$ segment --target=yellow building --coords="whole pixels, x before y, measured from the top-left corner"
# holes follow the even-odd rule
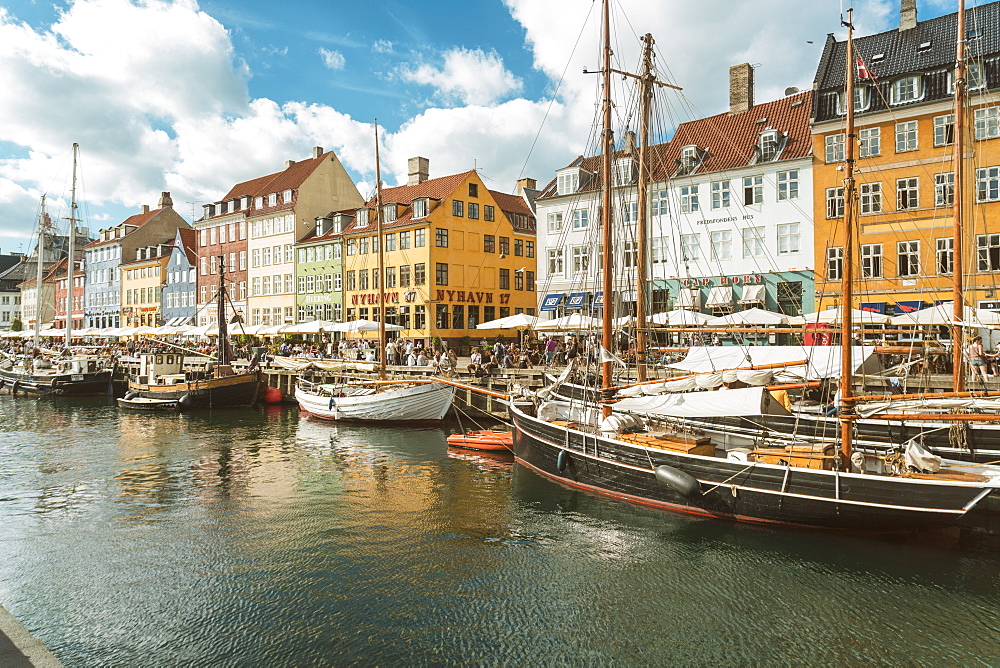
[[[535,217],[525,197],[488,190],[475,170],[428,180],[426,158],[414,158],[410,160],[410,184],[382,190],[384,258],[384,287],[380,286],[378,267],[378,239],[374,198],[354,213],[355,221],[344,232],[344,321],[360,319],[379,320],[382,315],[381,295],[384,291],[386,322],[403,326],[402,337],[423,339],[429,345],[436,336],[457,346],[467,336],[478,342],[485,332],[475,327],[483,322],[520,313],[535,314]],[[520,185],[534,187],[528,179]]]
[[[856,223],[855,256],[856,307],[893,315],[952,299],[955,266],[953,216],[955,134],[953,92],[957,14],[952,14],[918,23],[914,3],[904,1],[900,29],[855,39],[855,53],[874,76],[856,79],[855,200],[844,202],[845,119],[844,80],[845,44],[829,36],[816,78],[813,128],[814,156],[816,285],[818,310],[840,304],[840,279],[843,269],[843,216],[845,206],[851,206]],[[995,277],[1000,268],[1000,153],[1000,114],[997,107],[1000,78],[996,74],[997,39],[974,28],[1000,19],[1000,4],[994,3],[967,12],[969,61],[965,143],[963,242],[964,251],[957,264],[965,274],[967,304],[992,308],[997,306]]]
[[[162,311],[161,294],[166,275],[166,266],[169,261],[172,249],[172,244],[160,244],[156,246],[143,247],[136,250],[137,259],[121,263],[122,283],[122,327],[150,326],[155,327],[162,325]]]

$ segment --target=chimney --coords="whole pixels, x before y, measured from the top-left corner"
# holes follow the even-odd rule
[[[319,146],[315,146],[312,150],[312,158],[318,158],[322,156],[324,152],[323,147]]]
[[[625,131],[625,153],[629,155],[636,155],[637,153],[636,133],[631,130]]]
[[[165,191],[161,192],[161,196],[157,206],[160,208],[172,208],[173,204],[172,198],[170,196],[170,192]]]
[[[899,32],[917,27],[917,13],[916,0],[901,0],[900,21]]]
[[[521,195],[525,189],[532,190],[536,189],[537,183],[535,179],[526,177],[518,180],[517,183],[517,194]]]
[[[730,114],[736,114],[748,111],[754,104],[753,96],[754,92],[754,76],[752,67],[748,62],[730,67]]]
[[[148,213],[150,210],[150,206],[145,204],[141,206],[141,213],[144,214]]]
[[[287,160],[285,164],[285,169],[287,169],[294,165],[296,161],[294,160]]]
[[[427,181],[429,177],[429,159],[422,157],[413,157],[408,160],[408,185],[413,186]]]

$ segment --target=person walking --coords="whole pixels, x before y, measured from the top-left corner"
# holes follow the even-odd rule
[[[973,381],[978,373],[984,383],[988,381],[987,370],[986,372],[988,362],[981,336],[975,336],[965,350],[972,371]]]

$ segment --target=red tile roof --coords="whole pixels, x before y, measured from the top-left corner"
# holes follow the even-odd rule
[[[161,208],[138,214],[131,216],[121,223],[115,225],[112,229],[119,227],[123,225],[128,226],[140,227],[164,210]],[[93,247],[120,240],[125,237],[114,237],[107,240],[98,239],[86,245],[85,247]],[[123,236],[127,236],[136,230],[133,229]]]
[[[220,201],[226,201],[246,196],[253,198],[259,196],[263,197],[271,193],[279,193],[285,190],[296,189],[326,160],[333,154],[331,150],[317,157],[295,162],[284,170],[236,184]],[[291,208],[292,204],[283,202],[272,207],[254,210],[254,215],[274,212]],[[213,218],[230,215],[235,212],[230,211],[224,214],[216,214]]]
[[[197,231],[192,228],[177,228],[180,234],[181,242],[189,263],[192,267],[198,265],[197,240]]]

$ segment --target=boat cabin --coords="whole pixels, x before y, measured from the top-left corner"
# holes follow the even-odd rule
[[[137,381],[142,384],[174,384],[186,381],[186,376],[183,370],[184,357],[183,353],[141,353],[139,357],[140,366]]]

